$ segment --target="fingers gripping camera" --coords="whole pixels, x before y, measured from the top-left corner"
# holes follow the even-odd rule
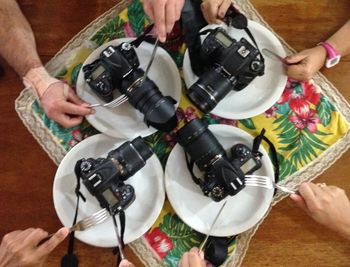
[[[135,199],[135,192],[132,186],[124,183],[124,181],[131,177],[145,165],[147,160],[152,156],[153,152],[146,144],[141,137],[138,137],[130,142],[126,142],[116,149],[109,152],[106,158],[99,158],[95,159],[91,158],[86,159],[84,158],[77,162],[75,168],[76,175],[81,179],[88,190],[92,195],[96,197],[102,207],[108,209],[111,214],[114,215],[127,208]]]
[[[213,134],[208,129],[207,125],[202,121],[198,119],[194,119],[177,132],[177,139],[180,145],[184,148],[188,167],[194,182],[198,184],[205,195],[210,197],[215,201],[220,201],[229,195],[234,196],[245,187],[245,175],[250,174],[261,167],[260,157],[256,157],[248,147],[242,144],[238,144],[232,147],[230,156],[227,155],[224,149]],[[204,172],[204,178],[197,178],[193,171],[193,166],[195,162],[200,171]],[[187,154],[190,156],[191,160],[187,159]]]
[[[175,128],[177,124],[175,108],[176,101],[172,98],[168,96],[163,96],[156,84],[150,79],[146,77],[145,81],[141,81],[145,72],[139,66],[140,64],[134,47],[129,43],[125,42],[117,46],[109,46],[101,52],[99,59],[90,64],[85,65],[83,69],[86,81],[99,98],[108,103],[114,99],[113,90],[117,89],[128,97],[129,103],[142,113],[144,114],[144,119],[147,125],[150,125],[159,130],[168,132]]]

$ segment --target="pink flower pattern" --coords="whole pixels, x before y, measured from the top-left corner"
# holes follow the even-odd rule
[[[296,113],[296,115],[291,115],[290,114],[289,119],[293,124],[294,122],[295,127],[302,130],[303,129],[307,128],[311,133],[315,133],[317,130],[317,124],[321,123],[321,121],[319,117],[317,116],[316,111],[317,110],[311,109],[310,109],[308,113],[302,113],[302,116]]]

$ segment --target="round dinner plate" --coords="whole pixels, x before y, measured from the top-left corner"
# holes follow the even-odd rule
[[[128,103],[130,102],[125,103],[113,109],[102,107],[95,107],[96,113],[91,115],[85,116],[89,123],[102,133],[106,134],[113,137],[131,139],[140,136],[147,136],[157,131],[155,128],[147,126],[144,122],[144,115],[135,108]],[[181,79],[176,65],[168,53],[163,48],[158,47],[153,63],[147,76],[154,81],[164,96],[171,96],[179,103],[181,96]],[[89,104],[104,103],[92,90],[86,82],[84,78],[82,67],[78,76],[76,87],[78,96]],[[145,69],[151,57],[152,52],[154,45],[142,41],[139,47],[135,49],[139,59],[140,64],[140,68]],[[85,61],[83,65],[89,64],[98,58],[103,49],[110,45],[117,45],[123,42],[131,42],[134,38],[121,38],[109,42],[94,50]],[[119,91],[115,88],[114,93],[115,98],[120,95]]]
[[[157,157],[154,155],[148,159],[146,165],[133,176],[126,180],[126,184],[131,184],[135,190],[136,199],[125,211],[126,219],[126,223],[124,239],[125,244],[131,242],[143,235],[154,223],[161,211],[165,198],[165,193],[163,179],[163,169]],[[76,203],[76,197],[75,193],[76,179],[74,172],[74,168],[75,164],[79,159],[91,157],[95,158],[100,157],[105,157],[109,151],[120,146],[126,140],[117,139],[99,134],[84,140],[69,151],[60,164],[56,173],[53,188],[53,199],[56,212],[60,220],[64,226],[70,227],[74,218]],[[116,238],[112,217],[109,217],[106,221],[87,230],[75,233],[75,236],[81,241],[94,246],[103,247],[113,247],[118,245]],[[78,221],[88,216],[101,209],[97,199],[90,194],[81,180],[81,186],[80,190],[86,198],[86,202],[80,201],[79,206]]]
[[[272,106],[279,98],[282,94],[287,81],[287,77],[282,63],[267,57],[263,55],[265,60],[265,74],[260,77],[256,77],[247,87],[240,91],[232,91],[223,99],[219,103],[210,113],[229,119],[242,119],[249,118],[261,114]],[[286,57],[286,53],[282,45],[275,35],[263,26],[256,22],[249,20],[248,26],[254,37],[261,52],[264,47],[273,51],[282,57]],[[190,62],[188,51],[186,49],[183,65],[184,80],[187,88],[197,81],[198,77],[193,73]],[[239,40],[243,37],[252,43],[245,31],[230,27],[228,28],[226,24],[216,25],[206,25],[202,30],[212,28],[216,28],[220,26],[227,30],[229,35],[234,39]]]
[[[186,165],[185,157],[183,149],[178,143],[172,151],[168,159],[165,171],[165,186],[168,198],[175,211],[182,220],[193,229],[204,234],[207,234],[214,219],[223,203],[223,201],[217,202],[206,196],[204,196],[199,186],[194,183]],[[241,233],[252,227],[262,218],[269,208],[273,195],[274,190],[260,187],[249,187],[247,186],[234,196],[229,196],[225,199],[227,203],[210,233],[213,236],[229,236]],[[250,135],[239,129],[232,126],[224,125],[210,125],[209,127],[226,151],[238,142],[252,148],[253,139]],[[274,178],[274,173],[273,166],[266,151],[261,146],[259,150],[263,154],[262,161],[262,166],[255,174],[268,176]]]

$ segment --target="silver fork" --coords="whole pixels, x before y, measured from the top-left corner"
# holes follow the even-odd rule
[[[89,216],[82,219],[75,224],[71,227],[69,229],[69,233],[73,232],[74,231],[83,231],[87,229],[97,225],[103,222],[109,217],[109,213],[107,209],[104,208],[96,212]],[[52,233],[40,241],[38,245],[40,245],[51,238],[54,234],[55,233]]]
[[[149,61],[146,67],[146,69],[143,76],[141,81],[140,86],[142,86],[142,85],[146,79],[149,72],[151,66],[155,57],[156,53],[159,43],[159,39],[157,38],[155,43],[153,49],[150,60]]]
[[[70,232],[75,231],[83,231],[91,227],[101,223],[105,221],[109,216],[109,214],[108,210],[104,208],[97,212],[96,212],[89,216],[79,221],[71,227],[69,229]]]
[[[121,95],[112,101],[104,104],[99,104],[101,103],[96,104],[92,104],[89,106],[90,108],[97,107],[104,107],[111,108],[111,109],[116,107],[122,104],[128,100],[128,97],[124,94]]]
[[[255,186],[271,189],[275,188],[281,191],[290,194],[294,194],[298,192],[295,190],[290,189],[284,186],[278,185],[280,184],[275,183],[274,179],[271,179],[271,178],[267,176],[253,175],[246,175],[245,178],[245,185],[250,186]]]

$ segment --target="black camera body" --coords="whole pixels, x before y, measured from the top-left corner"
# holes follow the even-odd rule
[[[121,80],[128,76],[133,70],[139,68],[139,60],[133,47],[128,43],[123,43],[117,46],[109,46],[101,52],[99,59],[91,64],[83,66],[83,70],[85,74],[85,79],[91,88],[103,101],[108,102],[113,101],[113,91],[120,86]]]
[[[113,90],[118,89],[121,94],[125,94],[128,98],[129,103],[144,114],[144,119],[147,125],[150,125],[159,130],[168,132],[176,127],[177,121],[175,107],[176,101],[172,98],[168,96],[163,96],[156,84],[152,80],[147,77],[143,81],[144,71],[139,66],[140,64],[135,49],[130,43],[124,42],[117,46],[109,46],[101,52],[100,57],[90,64],[85,65],[83,68],[85,79],[94,93],[105,102],[109,102],[113,100]]]
[[[204,112],[209,112],[232,90],[239,91],[243,89],[258,76],[263,76],[265,67],[264,61],[258,49],[243,37],[238,42],[229,36],[224,29],[220,27],[209,31],[209,33],[204,40],[202,44],[200,53],[201,63],[204,67],[199,79],[189,88],[187,93],[190,99]],[[206,32],[205,30],[202,34]]]
[[[195,183],[199,184],[204,195],[211,197],[215,201],[220,201],[229,195],[233,196],[245,187],[245,175],[250,174],[261,167],[261,163],[260,158],[256,157],[248,147],[242,144],[237,144],[231,148],[231,157],[226,154],[225,150],[203,121],[198,119],[194,119],[177,132],[177,140],[184,149],[187,156],[188,153],[191,159],[188,163],[188,167],[193,166],[193,162],[198,167],[200,171],[204,172],[204,179],[195,177],[193,170],[188,168]],[[245,166],[249,164],[248,174],[246,171],[247,169]]]
[[[96,197],[102,207],[108,209],[111,214],[114,215],[127,208],[135,199],[135,192],[132,186],[123,182],[132,176],[146,164],[146,160],[152,156],[153,152],[146,144],[141,137],[139,137],[130,142],[128,141],[116,149],[109,152],[106,158],[99,158],[95,159],[91,158],[86,159],[84,158],[78,161],[75,168],[77,176],[81,179],[88,190],[92,195]]]

